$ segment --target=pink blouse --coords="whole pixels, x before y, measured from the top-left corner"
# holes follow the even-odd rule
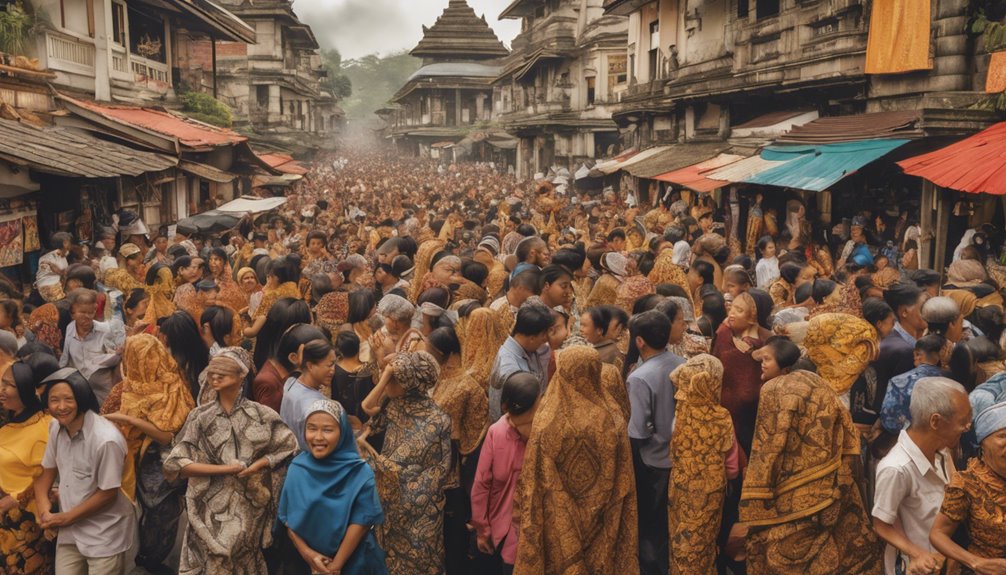
[[[504,416],[490,427],[484,441],[471,494],[472,523],[480,537],[489,536],[495,547],[505,538],[501,556],[505,563],[511,565],[515,563],[519,526],[512,521],[513,499],[524,458],[526,442],[510,424],[508,416]]]

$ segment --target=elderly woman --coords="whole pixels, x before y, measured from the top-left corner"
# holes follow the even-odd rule
[[[247,313],[249,318],[256,316],[257,309],[261,302],[263,297],[263,292],[262,287],[259,283],[257,275],[253,269],[249,267],[244,267],[239,270],[237,274],[237,282],[248,301],[247,310],[243,309],[237,310],[242,313]]]
[[[606,252],[600,258],[601,275],[595,282],[586,303],[586,308],[602,305],[615,305],[618,298],[618,289],[621,283],[629,274],[631,262],[627,256],[617,252]]]
[[[845,575],[878,574],[882,571],[882,549],[870,525],[860,494],[859,479],[854,472],[859,459],[860,439],[849,414],[828,382],[814,374],[801,370],[774,378],[762,388],[751,458],[744,479],[740,505],[740,521],[750,529],[746,540],[747,572],[751,575],[802,573]]]
[[[194,575],[200,573],[234,573],[264,575],[267,571],[261,549],[269,546],[286,461],[297,451],[297,441],[275,411],[245,398],[242,393],[242,386],[252,366],[243,350],[227,348],[212,359],[207,369],[209,384],[218,396],[214,401],[199,406],[190,412],[185,424],[164,464],[166,479],[187,478],[186,507],[187,523],[181,555],[180,575]],[[245,361],[235,360],[240,355]]]
[[[436,405],[429,393],[439,378],[440,368],[435,358],[425,351],[397,353],[384,371],[379,383],[363,402],[363,408],[369,412],[380,401],[380,409],[369,422],[363,437],[385,431],[385,439],[380,455],[364,442],[357,442],[376,472],[387,520],[381,528],[381,541],[387,553],[387,564],[392,575],[440,575],[444,567],[444,520],[445,490],[449,485],[451,466],[451,418]]]
[[[423,341],[423,336],[420,331],[411,327],[416,308],[413,304],[404,298],[393,294],[382,297],[377,308],[378,313],[384,318],[384,327],[369,339],[371,352],[379,367],[383,368],[393,353],[418,350]]]
[[[942,506],[930,533],[930,541],[937,551],[961,564],[963,575],[994,573],[1006,573],[1006,524],[1001,520],[1006,513],[1006,429],[1006,403],[1000,403],[985,409],[974,418],[974,430],[981,449],[980,457],[972,459],[965,470],[957,473],[947,485]],[[962,524],[966,527],[968,543],[966,549],[951,539]]]

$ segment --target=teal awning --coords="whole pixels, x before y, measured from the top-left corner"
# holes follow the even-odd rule
[[[892,139],[888,140],[869,140],[832,144],[793,146],[778,145],[765,148],[760,155],[762,159],[770,161],[782,161],[786,163],[753,175],[744,181],[748,183],[790,188],[812,191],[824,191],[842,179],[854,173],[866,165],[884,156],[899,147],[910,141],[906,139]]]

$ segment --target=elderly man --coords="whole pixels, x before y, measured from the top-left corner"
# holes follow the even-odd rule
[[[959,383],[943,377],[927,377],[919,380],[915,385],[911,398],[912,425],[899,433],[897,443],[877,467],[873,524],[878,535],[888,543],[885,556],[885,575],[900,573],[918,575],[938,572],[945,559],[930,545],[929,533],[943,499],[944,487],[955,471],[950,450],[957,446],[961,436],[971,426],[971,408],[966,390]]]

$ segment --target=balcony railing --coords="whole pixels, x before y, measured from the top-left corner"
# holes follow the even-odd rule
[[[52,30],[48,30],[44,33],[47,61],[47,65],[50,69],[83,74],[93,76],[95,72],[95,48],[93,40],[79,38]]]
[[[170,77],[170,72],[168,66],[164,64],[133,55],[130,55],[129,61],[134,75],[148,80],[152,80],[168,84]]]

